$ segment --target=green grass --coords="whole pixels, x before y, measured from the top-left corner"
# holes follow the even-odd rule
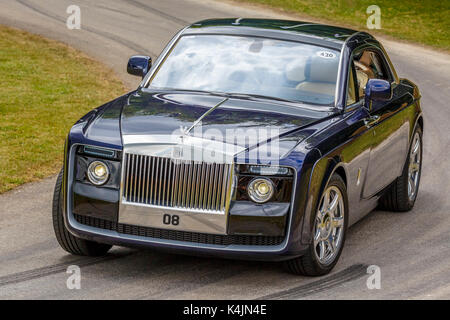
[[[89,110],[122,94],[126,91],[122,82],[106,67],[67,45],[14,29],[0,26],[0,194],[24,183],[34,181],[58,172],[61,166],[65,138],[72,124]]]
[[[314,18],[331,22],[335,24],[349,26],[361,30],[368,30],[366,25],[367,17],[366,10],[369,5],[378,5],[381,10],[381,30],[369,30],[372,34],[385,34],[400,39],[427,45],[446,50],[450,50],[450,0],[414,0],[406,1],[384,0],[273,0],[237,0],[237,2],[245,2],[261,4],[278,8],[291,13],[296,13],[302,16]]]

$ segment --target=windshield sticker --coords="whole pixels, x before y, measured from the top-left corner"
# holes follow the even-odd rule
[[[336,58],[336,54],[332,52],[328,51],[321,51],[317,52],[317,55],[323,58],[329,59],[333,59]]]

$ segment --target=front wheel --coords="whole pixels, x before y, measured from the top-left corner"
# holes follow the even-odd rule
[[[334,174],[331,178],[322,195],[315,215],[313,231],[313,238],[306,254],[298,258],[293,259],[286,262],[286,266],[291,273],[310,276],[318,276],[326,274],[330,272],[338,261],[344,245],[347,228],[348,214],[348,201],[346,187],[344,182],[338,174]]]
[[[78,238],[71,234],[66,228],[64,223],[62,206],[63,202],[62,191],[63,169],[58,176],[55,186],[53,199],[52,214],[54,231],[58,242],[63,249],[68,252],[75,255],[90,256],[101,256],[106,254],[111,247],[111,245],[103,244]]]

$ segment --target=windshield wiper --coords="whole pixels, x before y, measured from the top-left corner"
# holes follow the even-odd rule
[[[276,97],[263,95],[256,94],[252,94],[234,93],[223,93],[231,97],[256,98],[258,98],[272,100],[280,101],[284,102],[297,103],[297,101],[294,101]]]

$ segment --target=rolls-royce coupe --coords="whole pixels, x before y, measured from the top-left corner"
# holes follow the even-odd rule
[[[242,259],[282,261],[292,273],[314,276],[326,274],[335,266],[343,249],[348,228],[378,206],[384,210],[405,211],[413,208],[418,192],[421,173],[423,120],[418,87],[413,82],[399,77],[383,46],[371,34],[333,26],[293,21],[239,18],[208,20],[192,24],[175,35],[153,64],[149,56],[141,55],[130,57],[127,67],[129,73],[143,78],[138,88],[89,112],[73,125],[66,140],[64,164],[56,182],[53,204],[53,221],[55,233],[61,247],[72,254],[92,256],[105,255],[112,245],[161,249],[178,253]]]

